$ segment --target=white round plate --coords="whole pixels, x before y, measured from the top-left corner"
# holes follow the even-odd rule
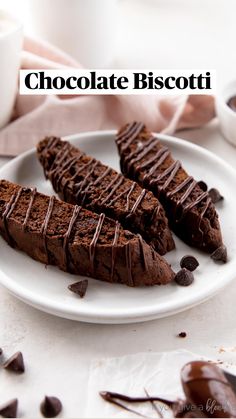
[[[19,299],[43,311],[66,318],[88,322],[99,323],[122,323],[139,322],[171,315],[194,306],[210,298],[236,277],[236,219],[235,215],[236,201],[235,189],[236,181],[236,172],[223,161],[208,151],[200,147],[179,139],[162,135],[157,136],[169,147],[176,158],[181,160],[187,171],[197,179],[205,180],[210,187],[218,187],[226,199],[217,205],[220,218],[224,241],[228,249],[229,261],[226,265],[219,265],[213,262],[209,256],[195,249],[191,248],[175,237],[176,249],[165,256],[175,270],[179,270],[179,261],[183,255],[190,254],[195,255],[201,264],[194,274],[195,280],[190,287],[180,287],[175,284],[142,288],[130,288],[123,285],[110,284],[90,279],[87,293],[84,299],[79,299],[67,289],[68,285],[76,281],[78,277],[63,272],[55,267],[45,266],[31,259],[26,255],[11,248],[0,237],[0,283]],[[25,186],[36,186],[41,193],[52,194],[53,190],[49,182],[44,179],[43,171],[37,160],[35,150],[31,150],[19,156],[4,166],[0,171],[0,179],[4,178]],[[119,159],[114,140],[114,131],[80,134],[69,138],[73,144],[79,147],[84,151],[116,169],[119,170]]]

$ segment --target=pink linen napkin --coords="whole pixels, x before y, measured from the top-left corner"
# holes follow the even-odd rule
[[[32,147],[43,137],[47,135],[65,136],[79,132],[116,128],[132,120],[140,120],[144,122],[154,131],[159,132],[172,133],[179,129],[201,126],[211,120],[214,116],[214,99],[210,96],[195,95],[191,96],[173,96],[169,97],[159,96],[130,96],[126,95],[120,96],[76,96],[70,97],[48,96],[20,96],[18,93],[11,122],[0,131],[0,155],[14,156]],[[45,42],[26,37],[24,43],[21,66],[25,69],[42,69],[46,68],[53,69],[71,67],[80,68],[79,63],[60,50]]]

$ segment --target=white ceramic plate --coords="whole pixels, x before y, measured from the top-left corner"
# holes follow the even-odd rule
[[[174,270],[178,271],[180,258],[186,254],[194,254],[201,264],[195,272],[195,282],[189,287],[180,287],[174,284],[168,286],[134,289],[125,286],[105,283],[91,279],[85,299],[80,299],[67,290],[67,286],[76,281],[77,277],[65,273],[54,267],[47,267],[32,260],[24,254],[12,249],[0,238],[0,283],[21,300],[41,310],[66,318],[88,322],[99,323],[121,323],[138,322],[167,316],[187,309],[208,299],[218,292],[231,281],[236,278],[236,219],[235,215],[236,201],[235,189],[236,181],[236,172],[223,161],[211,153],[202,148],[182,140],[167,136],[159,135],[160,139],[170,148],[174,156],[182,161],[187,170],[198,179],[204,179],[210,187],[216,186],[223,193],[225,200],[217,205],[225,243],[228,247],[229,261],[226,265],[216,265],[209,256],[189,247],[175,237],[176,249],[166,255]],[[14,159],[0,170],[0,177],[27,186],[36,186],[39,191],[48,194],[53,193],[50,183],[45,181],[42,169],[37,159],[34,149]],[[84,151],[118,170],[119,170],[119,159],[114,140],[114,132],[93,132],[74,136],[69,139]]]

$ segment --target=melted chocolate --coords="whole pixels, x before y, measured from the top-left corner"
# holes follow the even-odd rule
[[[181,377],[183,389],[186,396],[186,400],[177,399],[176,401],[169,400],[157,397],[152,397],[145,391],[148,397],[131,397],[122,394],[111,392],[101,392],[100,395],[106,401],[115,405],[144,417],[141,413],[131,409],[122,402],[131,404],[160,402],[172,409],[174,417],[202,417],[215,418],[236,417],[236,396],[231,387],[222,370],[212,363],[201,361],[195,361],[189,363],[184,366],[181,372]],[[158,408],[158,413],[161,411]]]
[[[137,199],[130,211],[126,218],[128,218],[133,214],[134,214],[137,209],[139,205],[142,201],[144,198],[147,191],[144,189],[143,189]]]
[[[30,217],[31,212],[34,201],[37,191],[37,189],[35,188],[33,189],[31,189],[32,194],[31,195],[29,204],[26,214],[25,219],[23,223],[23,227],[25,231],[26,230],[27,224]]]
[[[111,282],[113,281],[114,273],[115,264],[117,249],[118,239],[119,241],[120,224],[117,220],[115,229],[114,238],[112,245],[112,250],[111,267]]]
[[[76,205],[74,208],[73,212],[68,228],[67,232],[65,233],[63,242],[64,260],[66,269],[69,270],[69,257],[68,246],[71,234],[75,223],[78,217],[81,207]]]
[[[91,268],[92,273],[94,273],[94,268],[95,268],[94,264],[95,260],[95,254],[97,242],[99,238],[104,220],[105,218],[105,214],[103,213],[101,214],[100,214],[97,226],[92,240],[89,247],[89,252]]]
[[[181,372],[181,378],[184,391],[189,402],[194,406],[196,406],[196,411],[198,412],[201,406],[201,413],[206,417],[236,417],[236,396],[224,374],[217,366],[208,362],[201,361],[189,362],[184,366]]]
[[[126,209],[126,211],[129,211],[130,205],[130,198],[136,186],[136,184],[137,183],[133,182],[127,194]]]
[[[47,212],[45,218],[41,227],[41,231],[40,231],[43,236],[44,244],[45,251],[47,259],[47,265],[49,262],[49,255],[47,247],[47,232],[48,226],[52,213],[54,205],[55,200],[55,196],[51,196],[49,202],[49,204]]]

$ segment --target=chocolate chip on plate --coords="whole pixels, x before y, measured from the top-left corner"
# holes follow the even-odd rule
[[[85,295],[87,290],[88,284],[88,280],[84,280],[75,283],[68,286],[68,289],[74,293],[80,296],[80,298],[83,298]]]
[[[199,266],[199,262],[198,261],[195,257],[190,255],[187,255],[181,258],[180,264],[181,268],[185,268],[190,271],[192,272],[193,271]]]
[[[17,418],[17,417],[18,399],[13,399],[9,401],[0,406],[0,416],[4,418]]]
[[[227,261],[227,249],[225,245],[223,245],[219,247],[211,254],[211,258],[215,261],[226,263]]]
[[[220,193],[216,188],[211,188],[208,193],[211,199],[214,204],[224,199],[222,195]]]
[[[198,181],[198,185],[205,193],[208,189],[208,188],[207,184],[203,181],[201,180],[202,181]]]
[[[60,400],[56,397],[52,397],[46,396],[45,397],[43,401],[40,406],[41,413],[42,413],[44,417],[49,418],[53,418],[59,415],[62,410],[62,404]]]
[[[175,276],[175,280],[178,285],[183,286],[187,286],[191,285],[194,280],[194,276],[193,276],[192,272],[191,272],[185,268],[182,268],[180,271],[179,270]]]
[[[7,369],[7,370],[15,372],[21,374],[19,373],[24,373],[25,369],[24,363],[23,356],[21,352],[17,352],[9,358],[3,365],[3,368]]]
[[[185,338],[187,335],[187,333],[185,332],[181,332],[177,335],[181,338]]]

